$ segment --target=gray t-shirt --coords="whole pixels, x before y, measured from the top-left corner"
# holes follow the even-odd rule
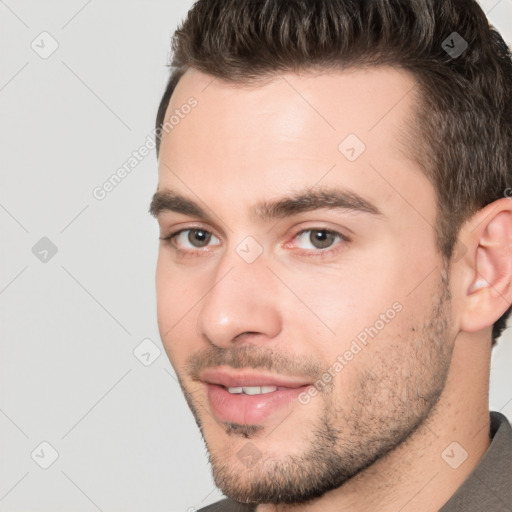
[[[490,412],[490,432],[491,444],[477,465],[466,479],[439,512],[512,512],[512,428],[506,417],[498,412]],[[255,512],[255,505],[241,504],[227,498],[199,510],[199,512]]]

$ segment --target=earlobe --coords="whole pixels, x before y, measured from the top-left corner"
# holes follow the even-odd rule
[[[460,329],[467,332],[476,332],[491,326],[510,306],[512,302],[512,200],[505,198],[492,203],[481,210],[471,219],[467,241],[469,248],[466,260],[468,280],[466,296],[463,300]]]

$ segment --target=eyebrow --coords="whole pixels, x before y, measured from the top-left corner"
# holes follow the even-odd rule
[[[323,188],[314,191],[310,189],[294,193],[290,196],[275,200],[259,202],[253,209],[251,214],[265,222],[288,217],[302,213],[322,209],[341,210],[368,213],[376,216],[383,215],[377,206],[353,191],[343,189]],[[153,196],[149,210],[150,214],[157,218],[163,211],[171,211],[185,215],[196,217],[204,221],[212,222],[212,216],[194,201],[171,190],[156,191]]]

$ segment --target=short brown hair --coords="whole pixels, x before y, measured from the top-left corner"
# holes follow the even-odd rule
[[[446,260],[452,258],[460,227],[471,215],[488,204],[502,197],[512,182],[512,59],[509,49],[498,32],[491,26],[476,0],[198,0],[172,37],[171,75],[159,107],[156,121],[158,154],[165,112],[176,84],[189,67],[233,83],[248,83],[283,72],[310,69],[338,69],[357,66],[390,65],[409,71],[415,78],[420,92],[412,151],[436,190],[438,207],[435,229],[438,248]],[[503,332],[511,307],[493,325],[492,346]]]

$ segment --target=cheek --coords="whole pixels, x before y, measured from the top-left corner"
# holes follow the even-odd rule
[[[414,343],[411,338],[419,335],[418,320],[400,303],[396,302],[388,308],[379,308],[375,311],[366,312],[367,318],[354,321],[350,318],[348,327],[339,326],[335,340],[323,351],[322,358],[326,365],[323,378],[328,380],[332,377],[334,395],[331,399],[343,404],[363,403],[363,399],[368,398],[374,393],[376,398],[381,391],[385,395],[390,390],[401,387],[403,379],[397,368],[401,368],[406,374],[410,374],[411,365],[415,364],[416,359]],[[343,390],[351,390],[348,394]]]
[[[158,325],[163,346],[171,364],[176,371],[180,370],[189,356],[200,348],[199,337],[195,336],[196,328],[196,314],[194,309],[190,310],[190,307],[184,308],[180,301],[176,299],[175,294],[170,293],[171,299],[166,300],[164,295],[158,305]]]
[[[393,256],[382,254],[378,257],[359,254],[357,258],[352,258],[336,268],[329,269],[317,267],[313,269],[301,272],[288,273],[286,279],[290,286],[302,303],[295,301],[291,302],[287,312],[290,319],[297,321],[297,312],[300,307],[300,318],[315,328],[315,332],[322,332],[326,340],[331,340],[336,348],[342,347],[361,331],[371,326],[388,310],[405,295],[401,289],[402,273]]]
[[[156,273],[157,317],[161,340],[173,366],[184,356],[183,351],[192,348],[191,333],[195,333],[195,311],[194,306],[198,301],[198,293],[191,284],[191,280],[184,273],[173,270],[171,264],[167,262],[163,256],[159,256]]]
[[[181,268],[172,262],[165,252],[162,250],[158,258],[156,273],[156,288],[158,317],[163,326],[165,323],[168,329],[180,319],[186,315],[186,312],[192,308],[195,302],[199,301],[201,291],[198,287],[202,281],[194,276],[194,270]]]
[[[172,326],[173,314],[176,309],[176,293],[172,291],[176,289],[177,285],[171,274],[169,265],[165,260],[165,259],[160,252],[158,259],[156,273],[157,314],[160,330],[162,335]]]

